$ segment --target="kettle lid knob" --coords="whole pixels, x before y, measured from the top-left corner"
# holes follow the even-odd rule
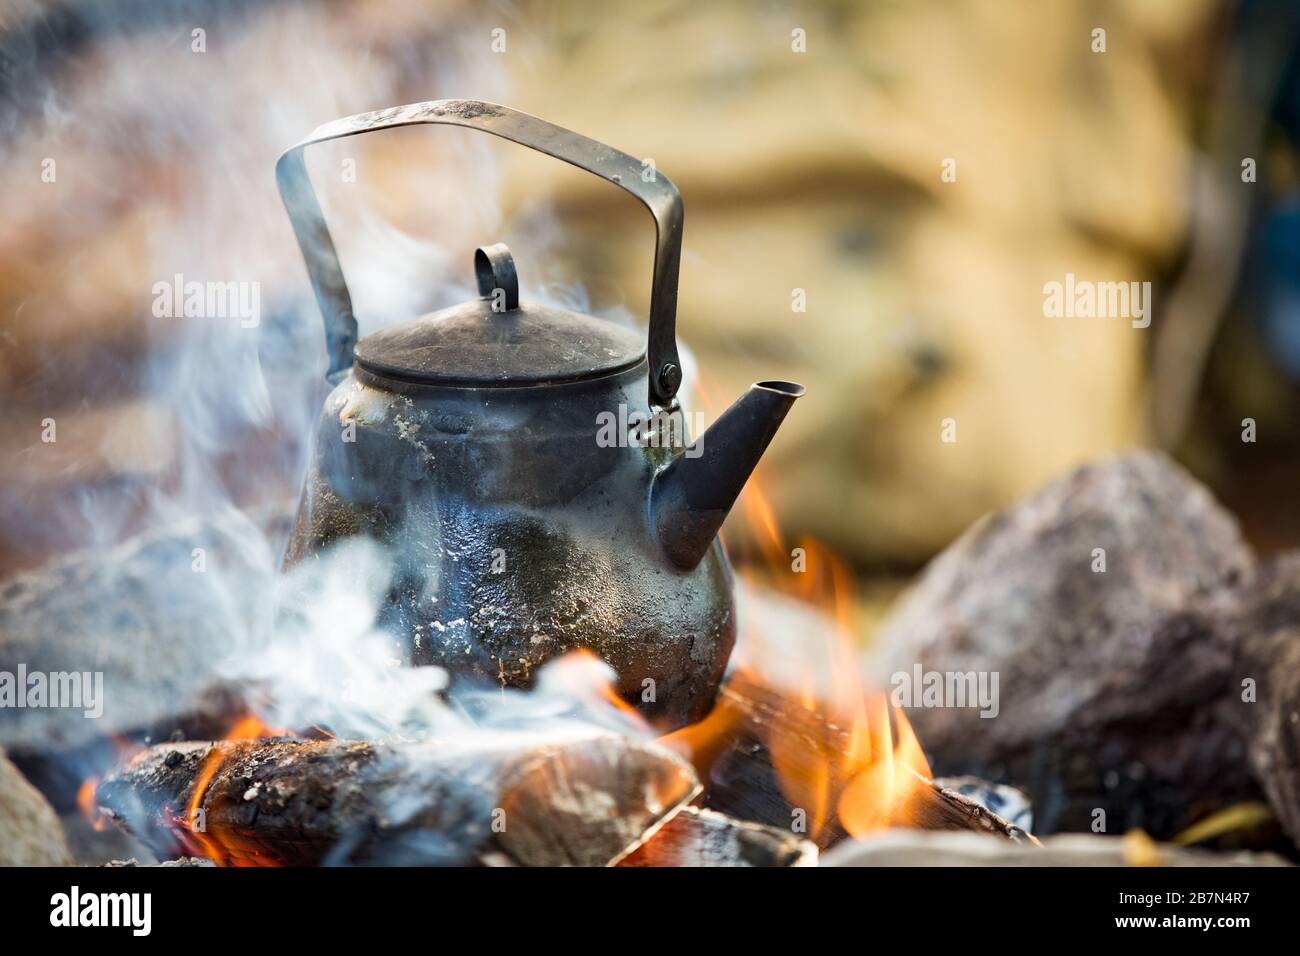
[[[511,253],[504,243],[497,243],[489,246],[479,247],[475,250],[474,265],[480,298],[490,301],[493,312],[513,311],[519,307],[519,294],[517,270]]]

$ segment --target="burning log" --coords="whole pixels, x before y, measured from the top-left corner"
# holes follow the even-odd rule
[[[794,822],[811,815],[810,837],[823,850],[848,837],[850,828],[877,829],[892,826],[985,832],[1014,842],[1037,843],[1031,835],[970,799],[937,784],[905,765],[876,768],[895,775],[894,784],[862,797],[864,807],[856,811],[860,819],[846,821],[843,797],[858,785],[862,765],[849,758],[855,746],[852,727],[838,725],[828,712],[777,690],[742,671],[734,672],[722,689],[713,716],[715,736],[702,747],[688,736],[690,729],[667,738],[667,744],[692,751],[705,786],[703,805],[730,815],[789,830]],[[807,762],[790,766],[792,754]],[[865,813],[874,813],[875,819],[863,819]]]
[[[964,776],[943,778],[935,777],[933,782],[977,803],[1018,827],[1029,832],[1033,832],[1033,810],[1028,798],[1023,792],[1005,784],[996,784],[978,777]]]
[[[918,779],[924,781],[924,786],[915,791],[915,799],[906,817],[901,817],[896,821],[916,829],[985,832],[999,836],[1011,842],[1035,845],[1039,842],[1030,834],[974,800],[917,774]]]
[[[690,767],[665,750],[612,735],[594,735],[527,746],[517,740],[473,746],[433,742],[380,744],[340,740],[310,741],[291,739],[158,745],[140,754],[101,784],[97,796],[106,813],[149,845],[161,858],[193,852],[236,865],[305,865],[351,863],[414,865],[503,862],[524,865],[607,865],[619,861],[700,790]]]
[[[685,807],[661,827],[653,836],[618,864],[624,867],[670,867],[679,866],[774,867],[813,866],[817,860],[817,847],[785,830],[738,820],[712,810]]]

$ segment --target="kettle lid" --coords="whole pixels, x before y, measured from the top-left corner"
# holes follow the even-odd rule
[[[371,334],[356,344],[355,362],[377,376],[411,382],[459,387],[505,387],[556,384],[605,375],[639,365],[646,355],[645,340],[637,332],[608,321],[564,309],[519,299],[517,275],[511,254],[502,243],[475,250],[475,266],[480,298]]]

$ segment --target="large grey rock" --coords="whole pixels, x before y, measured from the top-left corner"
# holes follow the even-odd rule
[[[103,715],[88,718],[84,707],[0,707],[0,743],[17,756],[73,751],[114,735],[150,729],[166,734],[179,725],[178,718],[210,710],[217,712],[216,729],[226,720],[232,702],[212,689],[218,684],[217,666],[241,637],[261,626],[269,613],[276,564],[262,528],[230,511],[210,519],[190,521],[167,532],[141,537],[107,550],[77,553],[48,567],[0,582],[0,671],[16,674],[21,664],[30,673],[76,672],[102,675]]]
[[[1291,553],[1263,563],[1247,587],[1243,589],[1228,628],[1236,656],[1236,668],[1227,701],[1228,710],[1249,743],[1250,766],[1289,837],[1300,846],[1300,553]]]
[[[0,866],[71,866],[72,860],[59,821],[53,809],[38,790],[32,787],[0,749]]]
[[[1217,622],[1233,605],[1233,590],[1252,573],[1253,559],[1233,520],[1196,481],[1163,455],[1141,451],[1085,466],[999,514],[983,519],[933,561],[881,631],[884,679],[903,672],[997,672],[997,716],[983,719],[974,707],[911,707],[907,712],[939,774],[972,773],[1025,788],[1032,800],[1039,832],[1090,828],[1100,808],[1108,833],[1140,825],[1158,836],[1170,836],[1202,810],[1258,794],[1249,774],[1244,743],[1224,707],[1236,682],[1232,644]]]

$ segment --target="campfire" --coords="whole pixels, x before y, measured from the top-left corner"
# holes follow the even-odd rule
[[[552,732],[500,727],[494,719],[450,733],[369,741],[337,737],[321,724],[293,733],[250,714],[236,718],[221,740],[175,742],[128,749],[105,781],[82,784],[82,807],[99,827],[108,819],[133,833],[162,858],[192,856],[235,867],[354,863],[522,865],[807,865],[839,841],[892,827],[969,830],[1012,841],[1033,842],[1032,837],[979,804],[933,782],[920,745],[904,714],[862,683],[853,632],[848,629],[849,579],[832,555],[806,541],[814,571],[793,587],[801,596],[771,597],[771,585],[747,584],[769,607],[756,606],[742,624],[741,655],[704,720],[663,735],[617,694],[608,667],[588,651],[577,651],[550,664],[533,696],[549,698],[547,709],[566,718]],[[770,636],[806,642],[809,621],[824,628],[824,660],[799,651],[806,668],[781,676],[786,663],[765,653]],[[488,715],[503,705],[487,696],[460,700],[444,694],[448,703]],[[757,485],[743,499],[748,512],[766,513],[766,501]],[[536,704],[525,693],[505,707],[522,708],[513,723]],[[778,633],[764,636],[756,619],[765,619]]]
[[[384,550],[360,540],[268,581],[254,566],[246,570],[253,602],[278,604],[271,628],[226,645],[221,665],[170,694],[145,727],[124,728],[105,741],[80,741],[76,761],[30,759],[37,772],[88,759],[96,771],[77,786],[77,807],[97,832],[111,823],[160,859],[195,858],[226,867],[366,864],[660,866],[688,865],[807,866],[834,845],[895,827],[969,831],[1030,846],[1034,837],[980,804],[936,782],[907,716],[864,678],[851,572],[815,540],[785,541],[760,480],[754,480],[739,499],[743,520],[759,532],[741,573],[738,646],[721,687],[703,719],[675,729],[659,726],[619,689],[614,671],[590,650],[578,649],[543,665],[531,689],[456,685],[441,668],[404,665],[390,632],[375,623],[386,587]],[[123,575],[149,577],[160,557],[170,562],[199,540],[228,559],[234,544],[227,535],[258,533],[242,521],[234,530],[210,525],[147,541],[96,568],[115,587]],[[87,568],[63,572],[86,579]]]
[[[1232,570],[1248,553],[1229,558],[1222,587],[1168,610],[1150,605],[1149,646],[1132,679],[1158,681],[1166,641],[1192,665],[1179,680],[1228,689],[1213,706],[1245,714],[1189,738],[1173,723],[1136,729],[1121,708],[1150,706],[1151,699],[1097,689],[1103,710],[1067,712],[1062,733],[1041,740],[1037,767],[1070,763],[1077,777],[1049,777],[1076,802],[1044,800],[1014,738],[1032,696],[1003,698],[997,720],[985,722],[975,708],[900,708],[863,653],[853,575],[815,540],[787,541],[774,521],[761,474],[739,499],[743,520],[752,531],[738,581],[739,639],[726,676],[704,717],[678,728],[656,726],[596,653],[580,649],[543,664],[531,689],[459,683],[439,668],[401,663],[392,635],[374,620],[385,593],[384,552],[360,542],[279,577],[252,563],[241,577],[254,604],[279,601],[268,631],[251,630],[193,669],[186,684],[166,684],[93,722],[69,719],[64,710],[19,710],[25,724],[9,728],[10,754],[29,778],[80,811],[97,841],[128,833],[133,852],[233,866],[408,864],[512,866],[800,866],[874,847],[889,860],[912,859],[895,834],[959,830],[991,847],[1016,847],[1057,863],[1093,861],[1100,849],[1031,837],[1023,797],[998,786],[998,763],[1059,829],[1073,829],[1074,805],[1099,805],[1078,764],[1083,753],[1107,774],[1118,760],[1134,778],[1124,807],[1163,839],[1251,839],[1278,846],[1274,820],[1293,821],[1285,738],[1272,729],[1286,698],[1237,705],[1232,677],[1239,668],[1267,675],[1270,660],[1286,646],[1294,576],[1289,564]],[[1035,601],[1054,600],[1053,574],[1068,574],[1073,556],[1029,558],[1040,545],[1100,534],[1113,522],[1144,522],[1153,557],[1225,535],[1215,553],[1230,554],[1232,528],[1199,488],[1159,458],[1138,456],[1084,469],[973,532],[932,568],[888,623],[881,658],[964,667],[946,643],[957,630],[947,623],[921,655],[889,631],[924,637],[922,623],[965,619],[919,609],[937,599],[971,614],[966,641],[990,641],[1038,619]],[[78,557],[11,583],[0,606],[7,634],[35,633],[31,614],[49,625],[77,618],[77,606],[123,600],[123,581],[146,581],[201,540],[236,569],[227,526],[211,523],[141,540],[104,558]],[[198,591],[170,610],[172,623],[199,621],[214,605]],[[1123,861],[1160,861],[1171,852],[1144,838],[1123,841]],[[1111,671],[1105,644],[1073,665],[1075,680]],[[1110,494],[1144,500],[1143,488],[1181,521],[1115,504]],[[919,724],[931,730],[946,773],[983,773],[986,779],[936,777]],[[978,542],[978,560],[1004,562],[999,576],[959,573]],[[1189,696],[1165,677],[1158,706],[1173,714]],[[149,622],[156,657],[180,629]],[[991,581],[1017,594],[984,598],[962,591]],[[136,663],[105,657],[110,687]],[[1030,538],[1007,549],[999,537],[1028,529]],[[140,634],[141,621],[124,612],[118,624]],[[46,633],[80,642],[84,635],[60,628]],[[996,642],[980,652],[996,663]]]
[[[588,728],[541,735],[524,731],[490,733],[468,743],[456,738],[375,742],[339,739],[320,729],[294,735],[269,728],[255,716],[240,718],[221,741],[166,743],[139,750],[97,787],[97,810],[138,836],[162,857],[197,856],[221,865],[263,866],[369,862],[559,865],[801,864],[840,840],[893,826],[978,830],[1012,840],[1032,840],[1023,831],[928,778],[923,754],[905,719],[877,693],[842,711],[808,693],[785,693],[740,668],[726,681],[716,708],[701,723],[659,737],[604,683],[587,686],[593,705],[609,708]],[[591,656],[580,653],[552,664],[556,679],[572,687],[595,671]],[[629,734],[600,730],[624,720]]]

